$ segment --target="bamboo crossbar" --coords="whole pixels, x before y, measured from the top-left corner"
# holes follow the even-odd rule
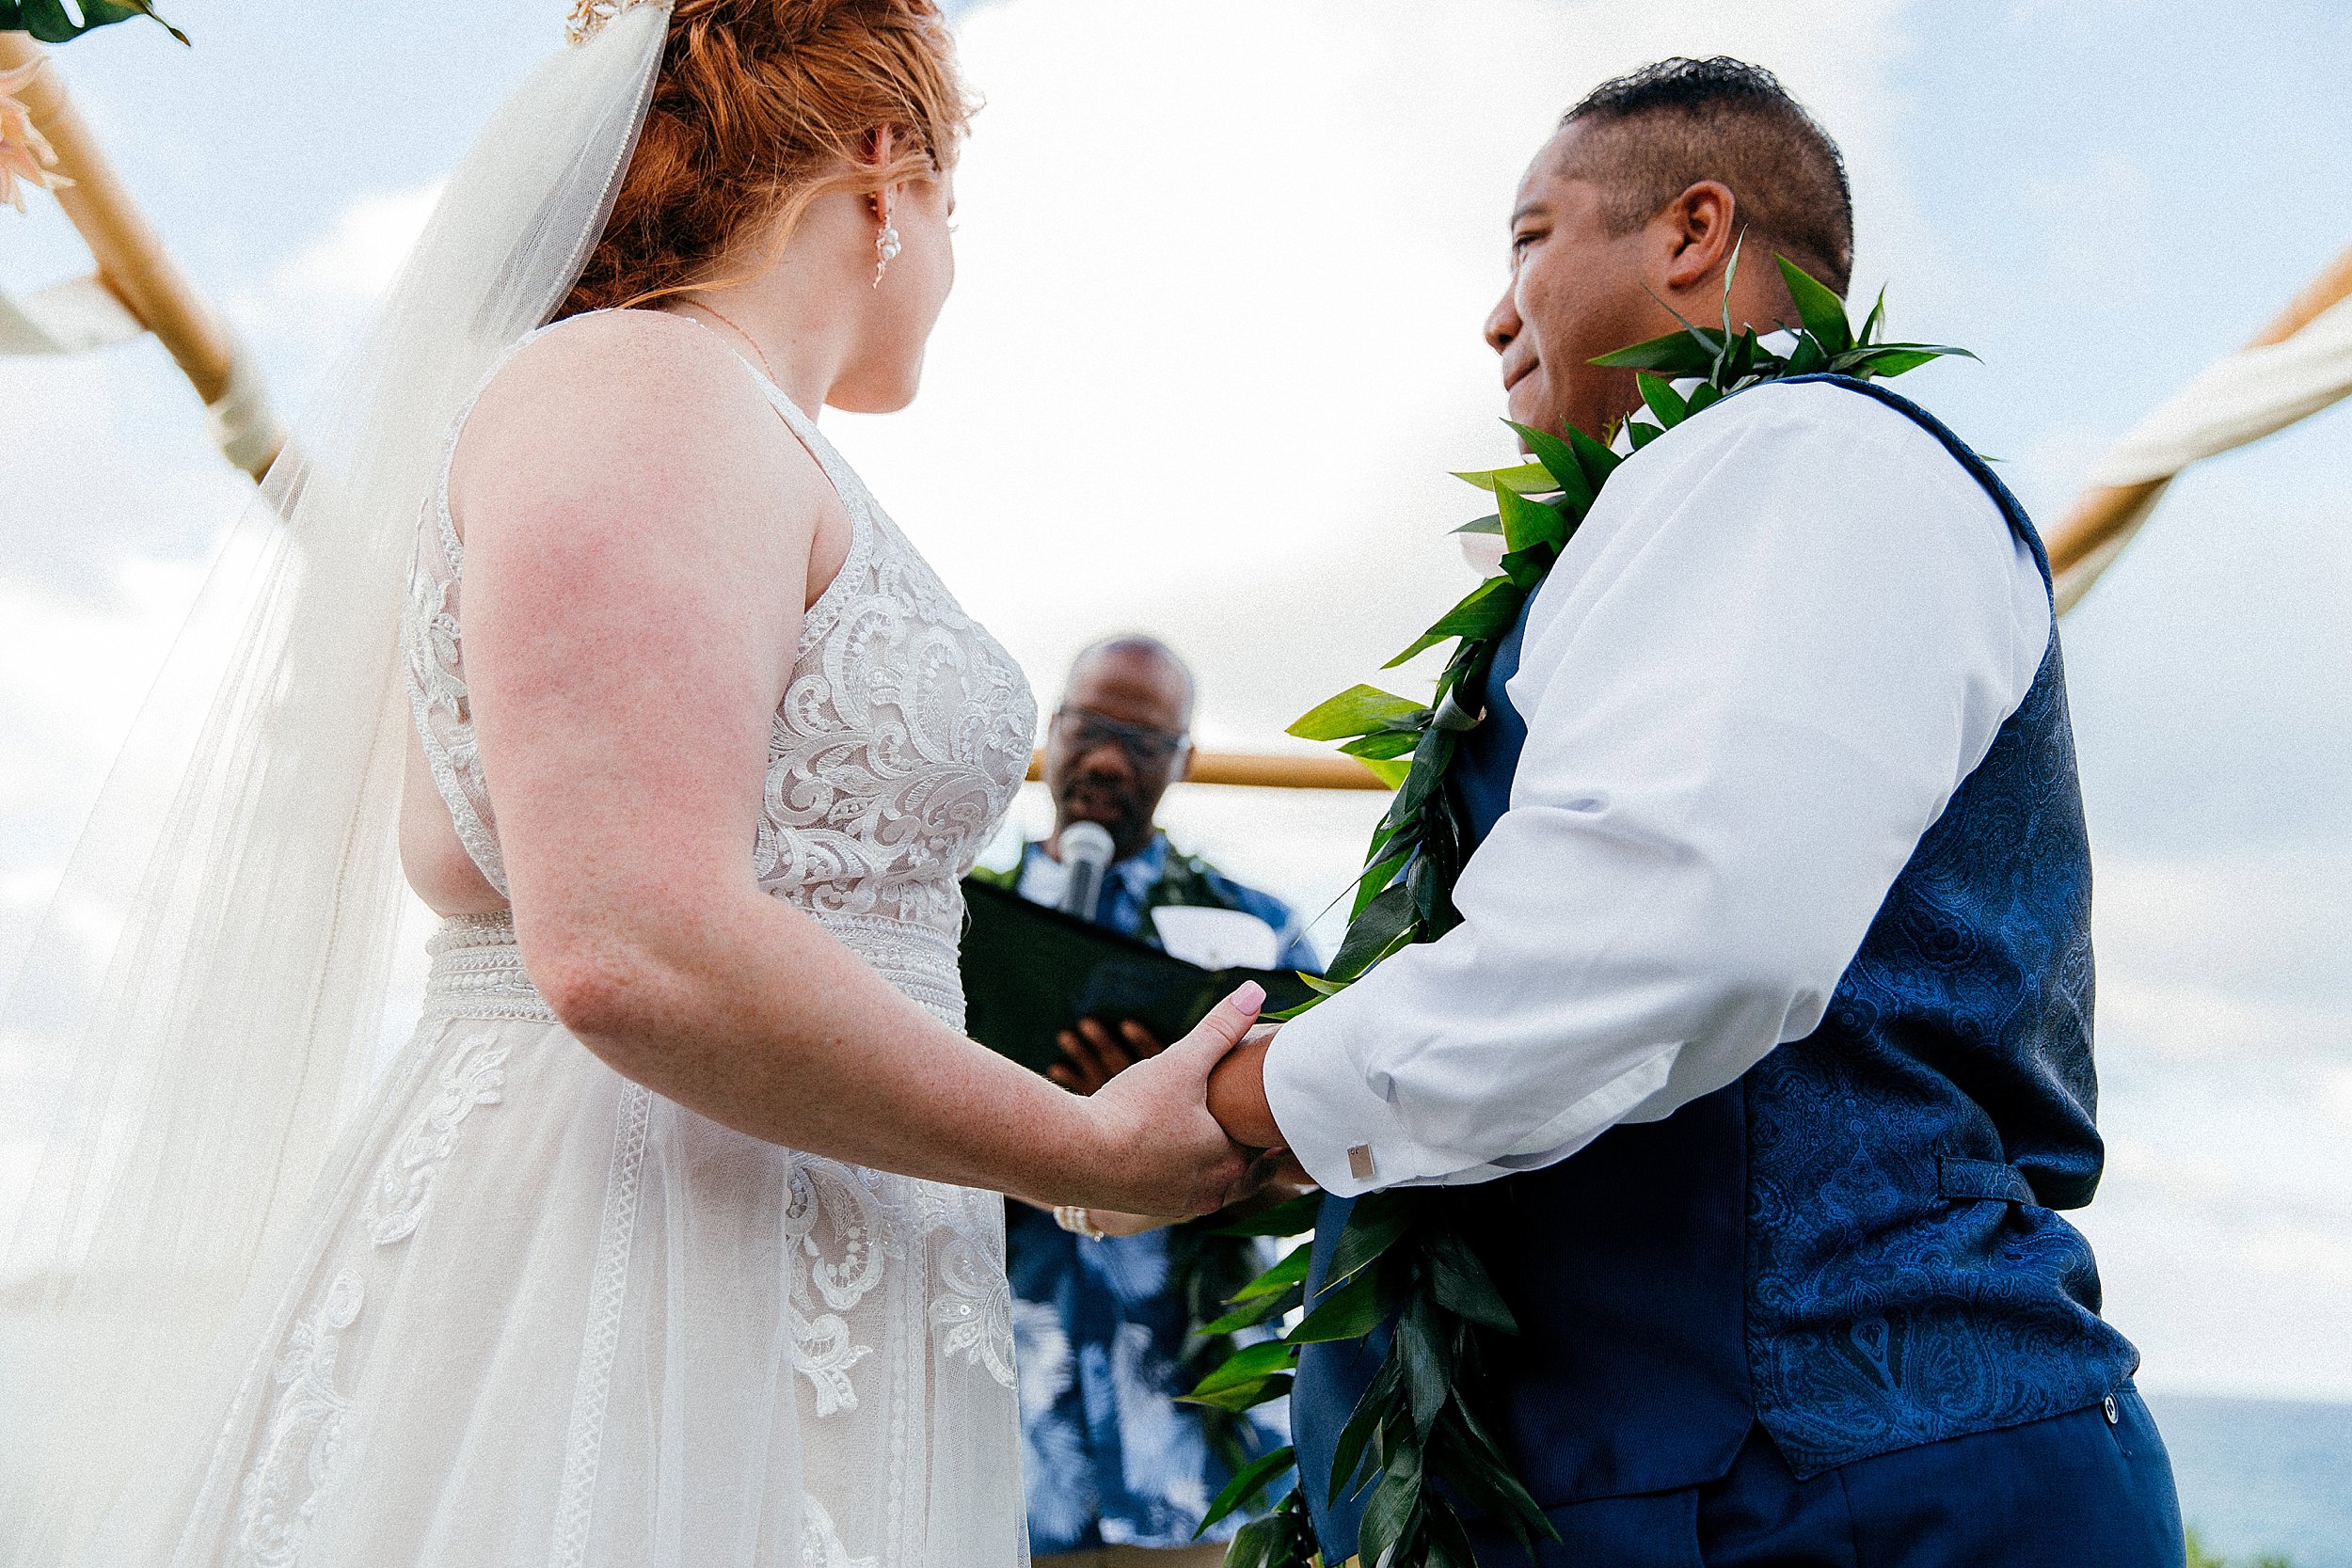
[[[2049,535],[2047,548],[2053,572],[2062,573],[2087,559],[2134,524],[2157,492],[2169,483],[2170,475],[2126,485],[2094,485],[2087,488]],[[2293,336],[2327,309],[2352,294],[2352,246],[2342,253],[2271,322],[2245,345],[2249,348],[2273,345]]]
[[[231,390],[238,364],[235,344],[224,324],[170,257],[69,97],[54,63],[34,76],[19,98],[58,155],[55,171],[74,182],[53,194],[93,257],[100,279],[162,344],[207,407],[221,404]],[[27,32],[0,32],[0,69],[15,68],[46,55]],[[247,469],[258,479],[277,454],[274,449]]]
[[[1273,754],[1196,751],[1184,783],[1248,787],[1337,790],[1388,790],[1390,786],[1356,759],[1341,754]],[[1043,752],[1033,752],[1026,777],[1033,782],[1042,779]]]

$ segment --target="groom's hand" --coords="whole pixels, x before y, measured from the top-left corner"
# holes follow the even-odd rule
[[[1207,1090],[1208,1107],[1232,1141],[1256,1149],[1284,1148],[1286,1142],[1273,1117],[1263,1085],[1263,1061],[1279,1025],[1260,1027],[1220,1060],[1210,1075]]]

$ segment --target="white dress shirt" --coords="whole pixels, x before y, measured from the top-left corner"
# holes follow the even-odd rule
[[[1652,1121],[1735,1080],[1778,1044],[1811,1034],[1899,872],[2030,687],[2053,627],[2049,601],[2031,555],[1982,488],[1927,431],[1895,410],[1847,388],[1815,384],[1754,388],[1658,438],[1618,470],[1535,597],[1509,694],[1530,730],[1505,812],[1468,863],[1454,894],[1464,923],[1436,942],[1412,946],[1279,1032],[1264,1069],[1275,1121],[1311,1176],[1343,1196],[1391,1185],[1478,1182],[1559,1162],[1619,1121]]]

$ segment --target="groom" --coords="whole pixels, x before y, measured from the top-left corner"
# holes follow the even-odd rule
[[[1742,391],[1654,441],[1617,472],[1499,654],[1453,777],[1480,844],[1457,884],[1458,929],[1396,955],[1345,992],[1228,1058],[1211,1103],[1239,1141],[1289,1148],[1327,1190],[1317,1277],[1355,1195],[1401,1183],[1448,1185],[1451,1216],[1492,1269],[1523,1330],[1491,1350],[1502,1439],[1561,1538],[1539,1560],[1591,1568],[1775,1563],[2178,1568],[2184,1546],[2168,1456],[2131,1379],[2138,1355],[2102,1318],[2090,1248],[2058,1212],[2090,1201],[2104,1156],[2093,1120],[2089,861],[2044,556],[2017,502],[1955,436],[1900,397],[1821,377]],[[1735,242],[1744,241],[1728,309],[1763,332],[1796,314],[1770,260],[1781,253],[1843,293],[1851,266],[1851,205],[1836,146],[1768,72],[1732,60],[1668,60],[1600,87],[1571,110],[1524,176],[1511,222],[1512,282],[1486,324],[1515,420],[1597,432],[1637,405],[1631,374],[1592,367],[1593,356],[1723,311]],[[1306,1490],[1327,1563],[1354,1556],[1362,1497],[1325,1506],[1335,1439],[1375,1360],[1346,1343],[1307,1348],[1291,1405]],[[1471,1522],[1483,1564],[1522,1560],[1502,1529]]]

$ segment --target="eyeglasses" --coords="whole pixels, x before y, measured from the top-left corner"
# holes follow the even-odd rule
[[[1112,720],[1086,709],[1063,706],[1055,713],[1052,722],[1064,740],[1080,753],[1108,744],[1116,744],[1138,768],[1164,765],[1184,752],[1191,745],[1187,736]]]

